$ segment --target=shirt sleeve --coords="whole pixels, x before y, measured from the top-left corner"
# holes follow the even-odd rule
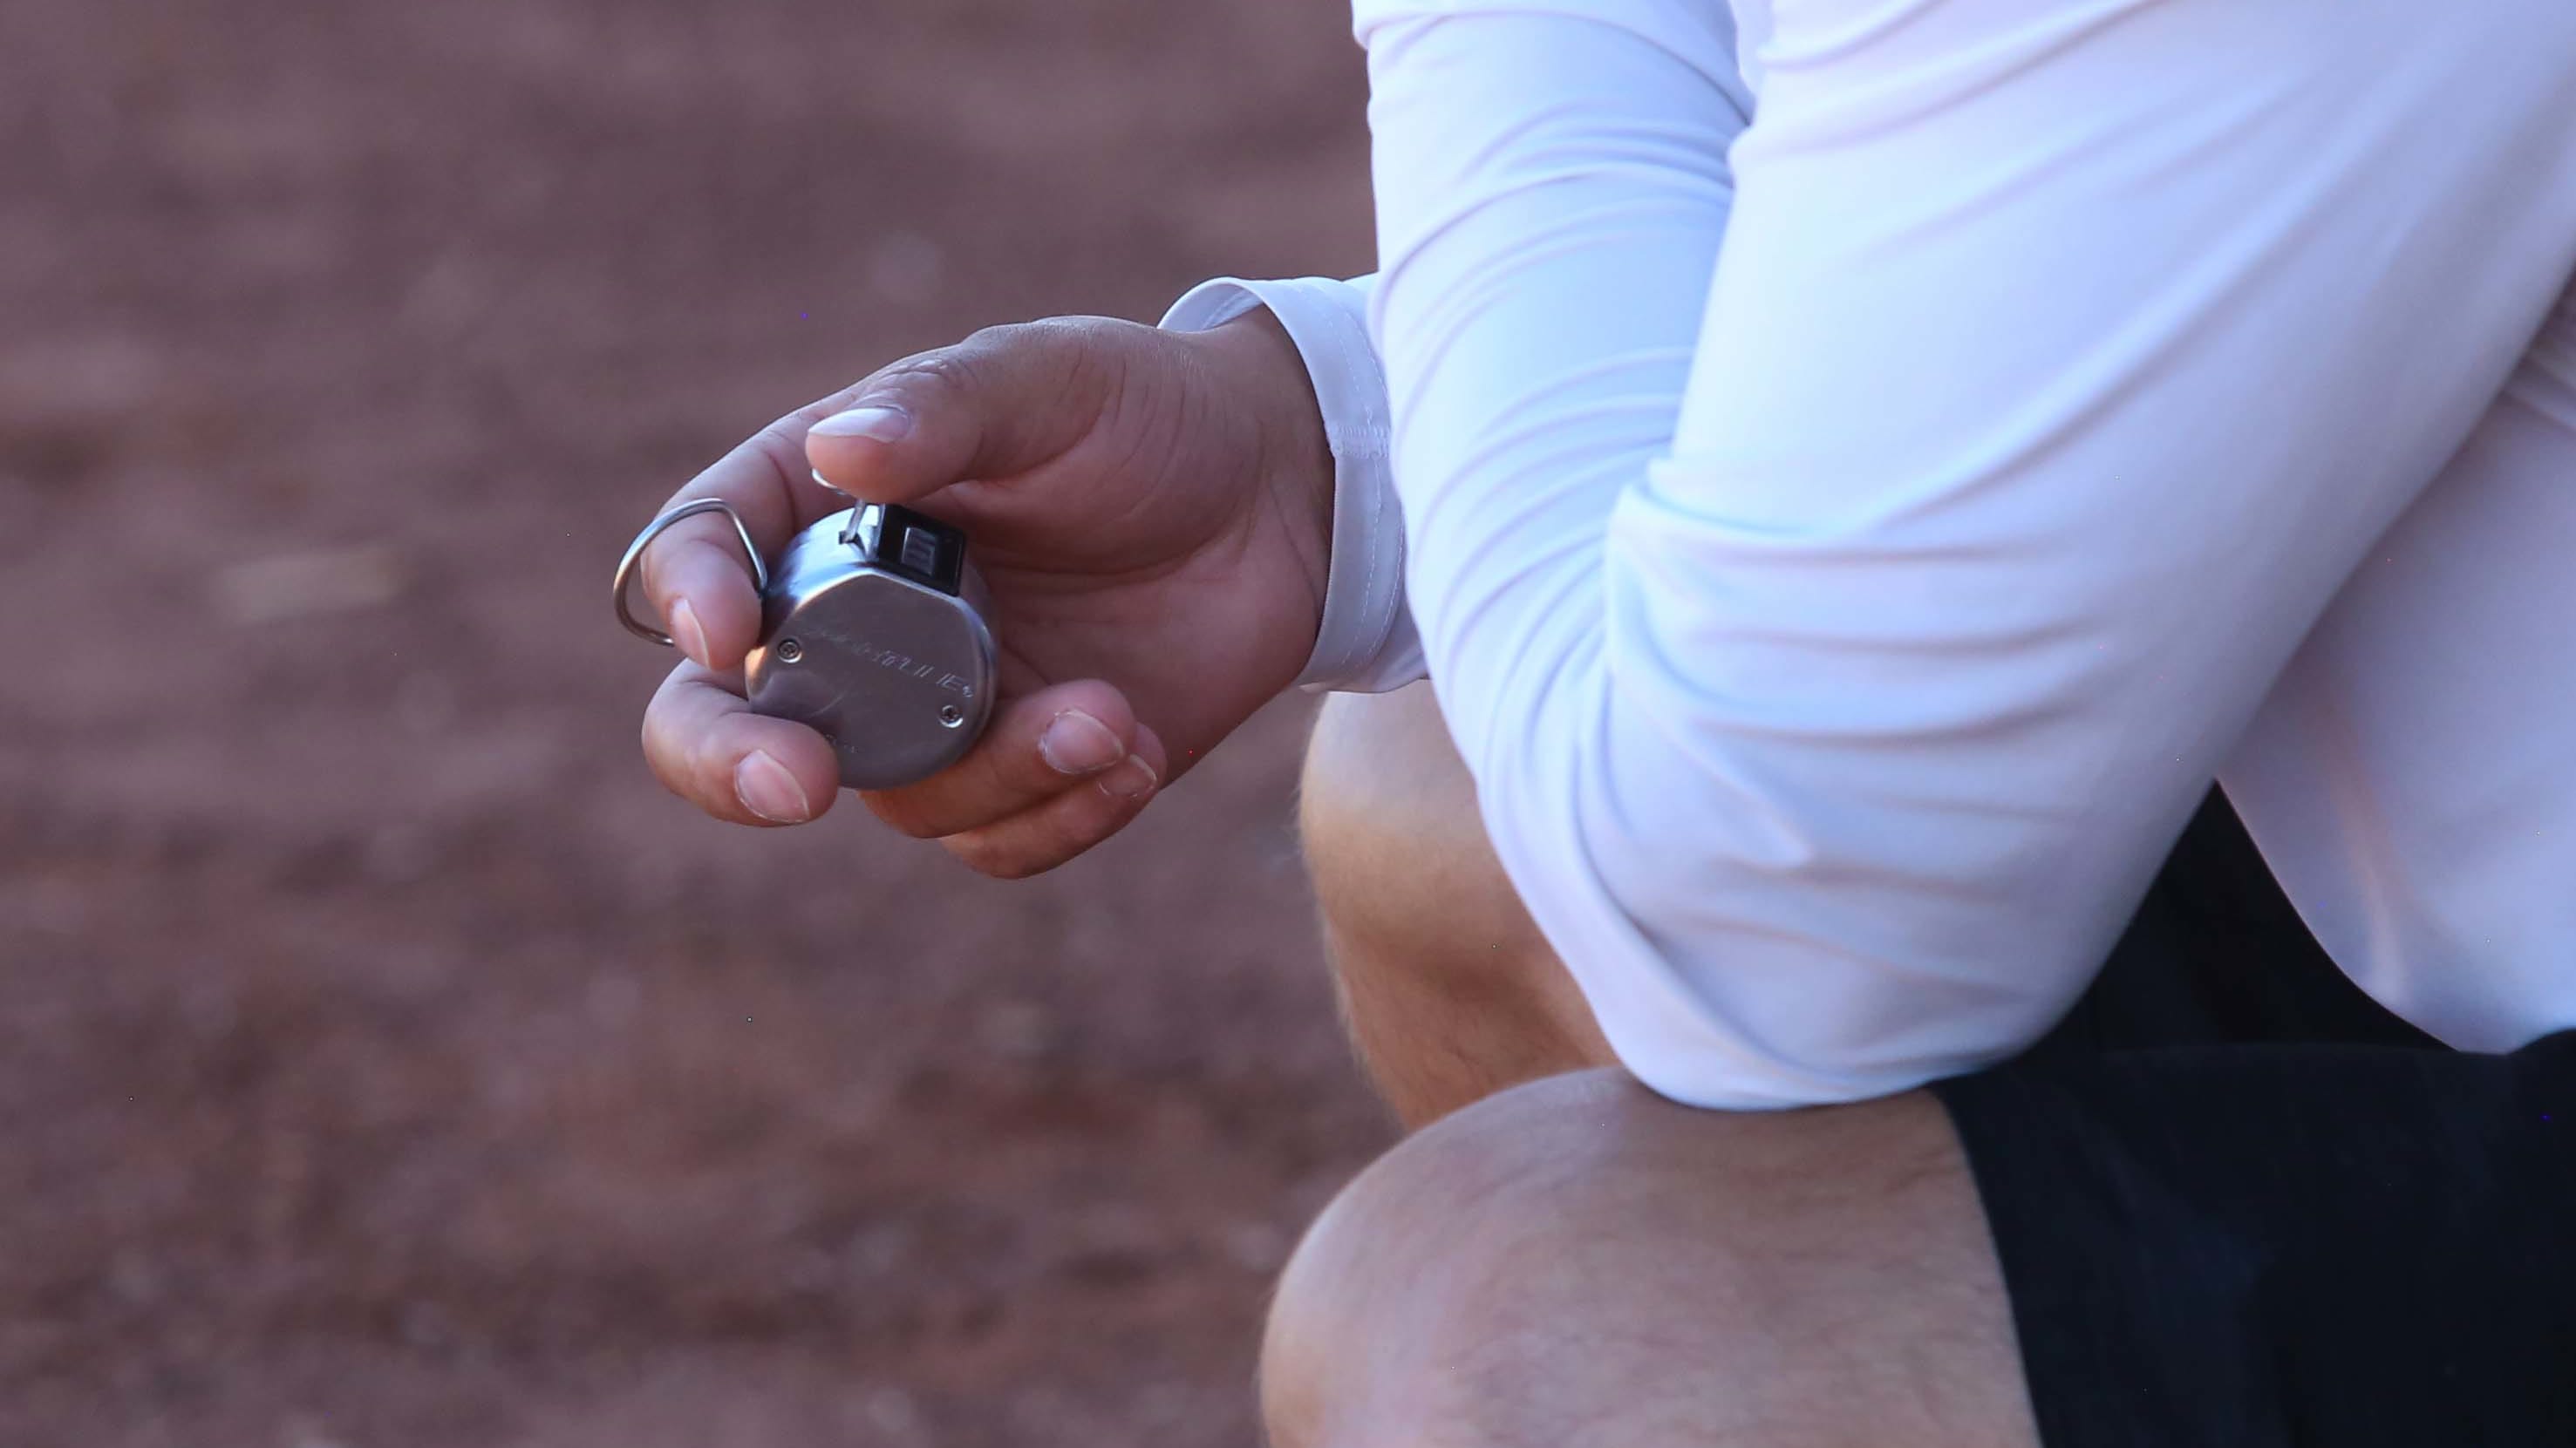
[[[1390,374],[1396,480],[1411,530],[1410,590],[1444,715],[1476,782],[1486,826],[1520,895],[1570,968],[1625,1065],[1665,1093],[1711,1105],[1775,1106],[1839,1094],[1823,1074],[1771,1064],[1694,985],[1737,946],[1722,921],[1660,919],[1617,879],[1629,842],[1676,824],[1670,813],[1613,796],[1603,724],[1616,669],[1655,665],[1610,652],[1603,565],[1613,505],[1671,447],[1709,288],[1736,195],[1727,154],[1752,113],[1724,6],[1662,3],[1462,4],[1361,0],[1357,32],[1369,51],[1381,262],[1370,322]],[[1709,863],[1720,834],[1693,825],[1660,841],[1682,871]]]
[[[1720,7],[1632,0],[1360,0],[1370,70],[1381,271],[1371,318],[1390,386],[1395,481],[1407,522],[1409,607],[1497,854],[1631,1072],[1676,1100],[1739,1110],[1880,1096],[2001,1060],[2043,1035],[2092,978],[2177,832],[2310,626],[2477,422],[2562,288],[2576,222],[2559,59],[2532,63],[2531,17],[2436,36],[2218,0],[1781,6],[1762,45],[1761,114],[1750,121]]]
[[[1385,379],[1365,323],[1374,276],[1350,281],[1315,278],[1276,280],[1216,279],[1194,288],[1172,305],[1160,325],[1174,331],[1206,331],[1262,306],[1272,311],[1302,356],[1318,403],[1335,470],[1334,513],[1324,602],[1316,646],[1295,684],[1308,691],[1386,692],[1425,677],[1419,640],[1404,598],[1404,527],[1391,476]]]

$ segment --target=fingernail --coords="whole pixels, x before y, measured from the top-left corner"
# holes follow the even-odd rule
[[[911,414],[901,407],[883,404],[872,404],[851,409],[826,418],[814,424],[810,430],[814,434],[832,437],[866,438],[887,443],[899,441],[913,430],[914,420]]]
[[[1124,800],[1140,799],[1151,792],[1158,783],[1158,775],[1140,756],[1128,755],[1122,764],[1099,781],[1099,787],[1111,796]]]
[[[736,767],[735,778],[737,797],[746,808],[764,820],[784,824],[802,823],[812,817],[811,806],[800,784],[786,768],[766,752],[756,751],[746,756]]]
[[[669,621],[669,631],[676,645],[688,658],[704,667],[710,667],[708,645],[701,625],[688,601],[682,600],[674,604]]]
[[[1126,748],[1111,729],[1098,719],[1075,709],[1057,713],[1043,732],[1038,745],[1044,762],[1061,774],[1075,776],[1090,775],[1120,760]]]

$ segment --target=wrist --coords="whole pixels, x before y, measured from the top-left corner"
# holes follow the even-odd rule
[[[1282,533],[1310,584],[1318,622],[1329,572],[1336,486],[1336,462],[1307,364],[1286,329],[1267,307],[1255,307],[1238,317],[1191,336],[1206,355],[1224,395],[1238,399],[1250,424],[1255,462],[1253,476],[1258,508]]]

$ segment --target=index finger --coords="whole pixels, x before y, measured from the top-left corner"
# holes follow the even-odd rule
[[[738,666],[757,640],[761,619],[760,600],[735,530],[721,515],[712,513],[675,523],[637,559],[642,596],[682,651],[698,664],[720,671]],[[814,481],[803,456],[804,434],[814,420],[833,410],[838,394],[783,417],[740,444],[671,497],[663,513],[698,499],[717,498],[732,508],[765,558],[774,558],[797,531],[852,504],[850,499]]]

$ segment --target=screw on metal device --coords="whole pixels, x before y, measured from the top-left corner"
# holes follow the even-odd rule
[[[833,743],[843,785],[867,790],[896,787],[939,773],[969,750],[991,714],[996,651],[983,615],[983,587],[967,558],[963,531],[900,506],[864,504],[817,521],[790,541],[773,571],[765,564],[743,520],[722,500],[707,498],[684,503],[654,519],[631,544],[616,570],[612,598],[619,622],[638,635],[669,646],[671,636],[636,619],[628,604],[630,580],[644,551],[662,532],[683,519],[719,510],[729,518],[750,560],[764,609],[761,641],[745,662],[746,697],[754,712],[809,724]]]

